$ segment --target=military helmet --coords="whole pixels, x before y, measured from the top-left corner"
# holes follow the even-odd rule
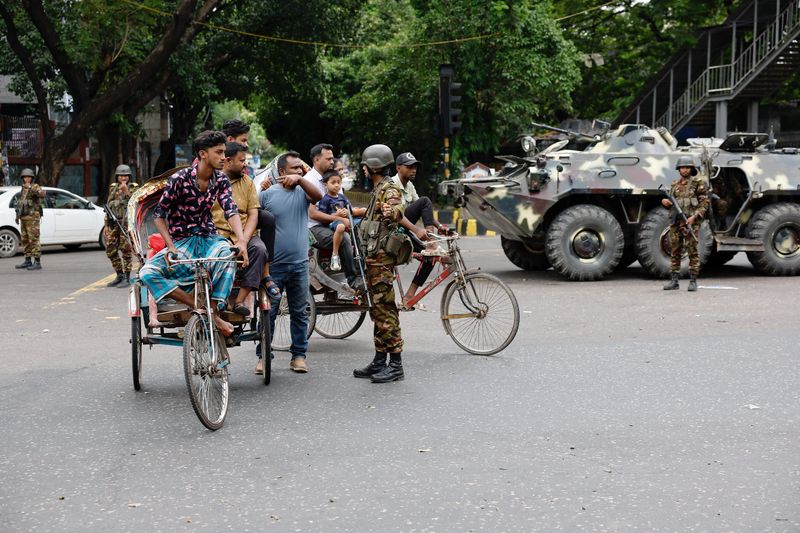
[[[381,144],[375,144],[369,146],[363,151],[361,163],[373,170],[379,170],[388,166],[394,163],[394,156],[392,151],[388,146]]]
[[[25,177],[35,177],[35,174],[32,169],[26,168],[22,170],[20,174],[20,178]]]
[[[131,169],[128,165],[122,164],[118,166],[117,167],[115,171],[115,175],[128,175],[128,176],[132,175],[132,173]]]
[[[675,166],[676,170],[682,167],[688,167],[692,168],[691,176],[697,176],[697,169],[693,159],[691,156],[680,156],[677,161]]]

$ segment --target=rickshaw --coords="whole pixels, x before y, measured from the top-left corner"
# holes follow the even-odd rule
[[[143,363],[143,347],[159,345],[182,347],[184,374],[193,410],[203,425],[212,431],[221,428],[227,413],[229,398],[228,367],[230,360],[228,349],[246,342],[261,343],[263,354],[270,354],[270,302],[264,286],[250,294],[244,303],[252,309],[250,316],[246,317],[224,310],[219,315],[234,326],[234,333],[225,339],[217,330],[207,310],[211,308],[207,264],[216,261],[235,261],[235,250],[226,258],[211,258],[175,259],[173,263],[193,264],[195,271],[194,289],[188,288],[194,294],[196,304],[193,309],[167,298],[157,304],[138,278],[132,281],[129,296],[129,314],[131,321],[132,373],[134,390],[139,391],[141,386]],[[149,180],[133,193],[127,208],[128,234],[133,250],[142,264],[157,251],[161,240],[153,221],[153,213],[168,179],[179,167]],[[271,373],[271,358],[267,356],[264,360],[263,384],[269,385]],[[235,297],[239,284],[235,281],[230,301]]]

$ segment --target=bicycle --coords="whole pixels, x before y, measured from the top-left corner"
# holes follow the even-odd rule
[[[443,291],[440,308],[440,318],[446,332],[459,347],[474,355],[493,355],[506,348],[515,338],[519,325],[519,310],[518,303],[511,289],[501,280],[494,275],[467,268],[458,243],[459,235],[450,229],[446,235],[428,234],[428,243],[447,246],[446,252],[436,255],[428,255],[416,252],[411,255],[418,261],[431,260],[442,269],[439,275],[427,283],[402,307],[406,310],[410,310],[435,288],[448,279],[454,277]],[[399,274],[396,269],[396,280],[401,296],[404,292]]]

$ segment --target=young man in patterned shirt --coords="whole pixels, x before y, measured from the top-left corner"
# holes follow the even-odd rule
[[[139,276],[157,302],[167,296],[190,307],[194,307],[194,298],[180,287],[189,287],[193,282],[194,271],[192,266],[183,264],[170,267],[169,253],[185,258],[208,257],[223,257],[229,254],[230,243],[218,234],[211,213],[212,206],[218,201],[236,238],[235,246],[243,260],[243,267],[248,265],[247,245],[237,207],[233,199],[229,180],[221,171],[223,166],[226,137],[222,132],[204,131],[193,141],[193,150],[198,160],[191,166],[176,173],[170,177],[155,212],[155,225],[167,245],[142,267]],[[218,309],[223,308],[232,286],[235,272],[235,264],[231,262],[209,263],[213,291],[211,297]],[[231,335],[233,326],[214,313],[215,324],[223,335]]]

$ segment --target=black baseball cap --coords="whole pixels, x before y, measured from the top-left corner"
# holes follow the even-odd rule
[[[396,165],[399,166],[399,165],[408,166],[421,165],[421,162],[416,159],[412,153],[408,152],[404,152],[399,155],[396,159]]]

